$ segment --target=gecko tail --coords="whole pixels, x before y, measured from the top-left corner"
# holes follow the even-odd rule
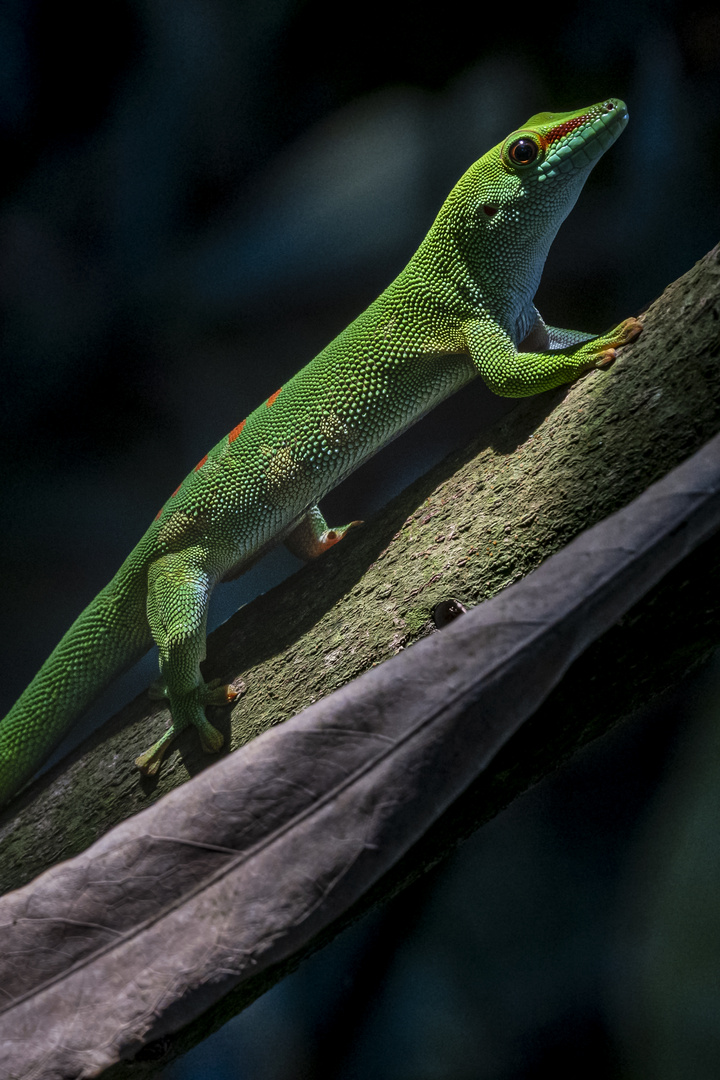
[[[0,723],[0,807],[8,802],[28,781],[53,751],[75,722],[110,683],[144,655],[153,644],[146,616],[146,574],[120,572],[79,615],[30,684]]]

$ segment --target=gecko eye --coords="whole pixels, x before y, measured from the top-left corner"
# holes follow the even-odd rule
[[[510,144],[507,151],[510,161],[519,166],[526,166],[535,161],[538,155],[539,151],[538,145],[531,139],[527,137],[522,137]]]

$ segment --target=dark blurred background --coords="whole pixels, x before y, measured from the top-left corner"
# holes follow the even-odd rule
[[[314,0],[108,0],[104,3],[3,0],[0,10],[0,312],[2,316],[0,614],[4,664],[1,706],[12,704],[71,621],[111,576],[177,483],[210,447],[360,312],[405,264],[455,180],[469,164],[537,110],[578,108],[612,95],[628,102],[631,125],[594,171],[552,251],[537,303],[549,323],[599,331],[642,307],[718,242],[720,15],[716,3],[599,2],[530,7],[368,2],[355,8]],[[483,830],[446,867],[347,934],[166,1074],[167,1080],[350,1077],[510,1080],[544,1075],[720,1077],[718,967],[691,968],[686,997],[662,995],[658,987],[679,986],[688,925],[704,926],[696,916],[666,926],[684,902],[668,891],[676,876],[667,805],[693,807],[693,746],[707,768],[708,720],[719,700],[717,670],[710,668],[664,704],[590,749]],[[323,504],[329,518],[366,517],[417,474],[509,406],[473,384],[356,474]],[[294,569],[293,557],[281,550],[217,598],[214,622]],[[696,871],[717,874],[716,817],[706,803],[702,838],[677,850],[697,852]],[[134,693],[152,674],[152,658],[121,692]],[[671,860],[640,874],[650,848]],[[704,878],[705,915],[720,897]],[[718,959],[701,934],[698,955]],[[685,1039],[702,1057],[690,1067]]]

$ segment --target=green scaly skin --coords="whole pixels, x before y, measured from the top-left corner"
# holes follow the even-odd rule
[[[29,779],[92,700],[156,642],[159,648],[163,692],[169,697],[173,723],[167,734],[136,762],[141,771],[153,774],[175,733],[194,724],[207,751],[218,752],[223,738],[205,717],[205,704],[233,700],[232,688],[205,686],[198,665],[205,656],[207,602],[216,583],[241,572],[273,543],[283,541],[302,558],[314,557],[343,537],[348,528],[328,529],[316,502],[353,469],[478,373],[495,393],[511,397],[528,396],[571,381],[614,358],[616,348],[638,336],[640,324],[631,318],[601,337],[546,327],[532,303],[549,247],[595,163],[628,122],[624,102],[614,99],[576,112],[538,114],[472,165],[453,189],[414,257],[380,297],[326,348],[210,451],[176,490],[113,579],[79,617],[0,725],[0,802],[5,802]]]

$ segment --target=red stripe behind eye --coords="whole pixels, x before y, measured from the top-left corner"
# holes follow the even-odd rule
[[[231,443],[239,436],[243,429],[246,423],[246,419],[244,419],[228,434],[228,442]]]
[[[266,404],[269,408],[277,399],[282,389],[282,386],[268,398]]]
[[[545,136],[546,142],[549,144],[563,137],[570,132],[583,125],[588,117],[586,113],[584,116],[574,118],[563,123],[551,129]]]
[[[198,462],[193,471],[196,472],[200,470],[207,460],[208,456],[207,452],[199,462]]]

